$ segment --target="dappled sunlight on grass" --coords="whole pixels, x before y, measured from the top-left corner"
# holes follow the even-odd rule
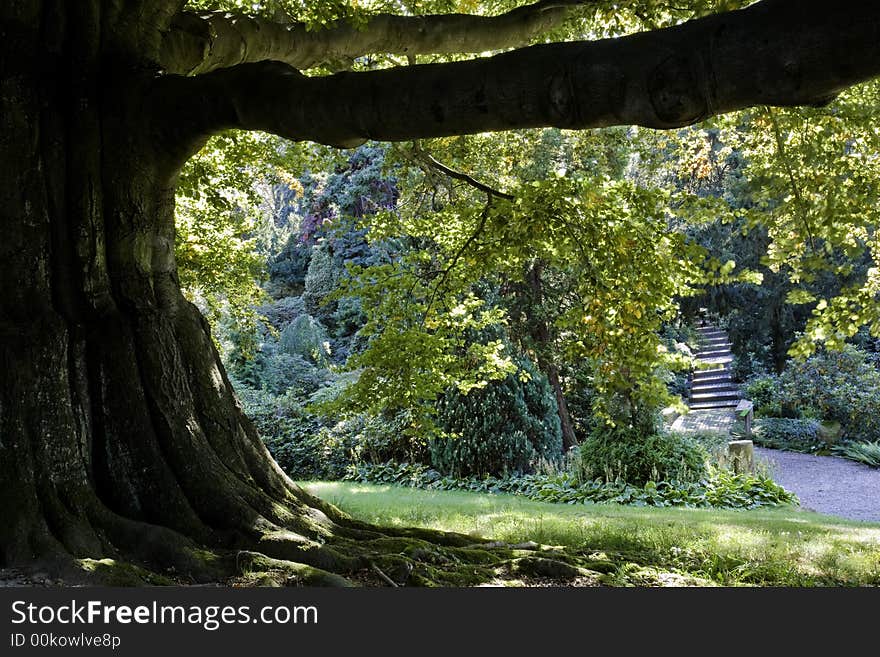
[[[514,543],[529,541],[587,551],[602,551],[615,554],[619,560],[725,584],[818,585],[880,585],[880,523],[862,523],[823,516],[791,507],[745,511],[674,508],[628,507],[611,504],[586,504],[570,505],[541,503],[514,496],[424,490],[340,482],[308,482],[305,488],[361,519],[379,524],[428,527]]]

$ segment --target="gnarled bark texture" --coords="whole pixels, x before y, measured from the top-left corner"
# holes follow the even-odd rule
[[[132,555],[203,578],[211,569],[200,559],[197,546],[245,549],[259,547],[264,553],[319,565],[333,565],[321,542],[340,528],[278,469],[240,409],[211,342],[206,321],[180,294],[174,260],[174,166],[170,168],[147,109],[155,75],[139,58],[150,52],[106,52],[104,32],[127,27],[108,2],[19,2],[3,8],[3,77],[0,137],[4,164],[0,187],[3,224],[0,335],[0,468],[0,564],[19,563],[35,559]]]
[[[277,468],[237,403],[201,315],[180,294],[174,258],[174,190],[179,168],[213,131],[231,127],[269,130],[288,137],[346,144],[370,138],[397,139],[539,125],[579,128],[625,121],[667,128],[747,104],[819,102],[849,84],[880,73],[880,9],[872,3],[796,3],[767,0],[754,9],[618,41],[538,47],[473,62],[308,79],[282,62],[244,64],[193,77],[162,74],[163,42],[183,4],[177,0],[6,0],[0,6],[0,195],[0,513],[0,565],[106,557],[135,561],[196,579],[214,578],[246,565],[288,570],[295,581],[340,582],[326,571],[353,573],[401,547],[301,491]],[[421,571],[395,557],[389,563],[420,583],[456,581],[435,563],[468,562],[465,553],[438,556]],[[470,542],[462,537],[432,536],[433,544]]]

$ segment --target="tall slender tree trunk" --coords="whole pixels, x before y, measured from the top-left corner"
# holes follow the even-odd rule
[[[553,339],[547,320],[541,317],[530,321],[530,329],[531,337],[534,342],[539,369],[546,375],[555,397],[561,426],[563,441],[563,450],[567,452],[578,444],[572,421],[568,409],[561,380],[559,369],[552,357]],[[541,262],[537,260],[529,269],[526,276],[530,294],[530,303],[535,307],[541,307],[544,302],[544,293],[542,276],[543,266]]]

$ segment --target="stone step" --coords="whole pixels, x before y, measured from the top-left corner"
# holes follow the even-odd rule
[[[693,370],[693,378],[697,379],[704,378],[712,378],[724,375],[730,377],[730,370],[722,364],[712,364],[705,361],[699,363],[701,367]]]
[[[728,386],[733,384],[729,375],[725,373],[723,374],[719,373],[719,376],[707,377],[693,378],[691,382],[692,388],[696,388],[717,385]]]
[[[733,361],[733,355],[720,355],[718,356],[711,356],[704,357],[699,359],[702,365],[717,366],[723,366],[728,364]]]
[[[710,359],[720,357],[732,356],[732,352],[728,349],[715,349],[711,350],[707,350],[698,352],[694,355],[698,359]]]
[[[729,401],[697,402],[689,405],[690,410],[703,410],[727,408],[734,408],[738,405],[738,400],[731,400]]]
[[[723,394],[733,392],[738,392],[738,387],[732,384],[728,381],[721,381],[707,384],[704,382],[697,382],[690,388],[690,395],[718,393]]]
[[[709,393],[691,394],[690,397],[691,402],[698,403],[705,402],[738,400],[740,399],[738,391],[734,390],[732,390],[725,392],[715,392]]]
[[[702,338],[718,337],[722,337],[728,335],[725,331],[718,329],[705,329],[697,331],[698,336]]]
[[[704,351],[718,351],[720,348],[726,351],[730,351],[731,344],[724,342],[705,342],[697,346],[697,352]]]
[[[733,346],[725,336],[717,338],[701,340],[699,344],[700,346],[711,347],[725,347],[729,348]]]
[[[719,368],[715,370],[706,370],[702,372],[695,372],[691,378],[691,385],[698,386],[706,385],[708,383],[731,383],[730,370]]]

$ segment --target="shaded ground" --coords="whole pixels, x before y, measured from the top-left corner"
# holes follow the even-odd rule
[[[880,586],[880,525],[821,516],[799,508],[785,507],[746,511],[736,510],[620,506],[615,504],[558,504],[538,502],[506,494],[482,494],[459,491],[433,491],[345,482],[308,482],[307,489],[365,521],[400,527],[418,526],[447,530],[513,543],[528,541],[582,551],[596,561],[608,561],[601,584],[646,586],[745,585],[792,586]]]
[[[839,457],[810,455],[755,447],[755,455],[768,464],[773,479],[798,496],[803,508],[818,512],[855,520],[880,521],[880,469],[874,468]]]

